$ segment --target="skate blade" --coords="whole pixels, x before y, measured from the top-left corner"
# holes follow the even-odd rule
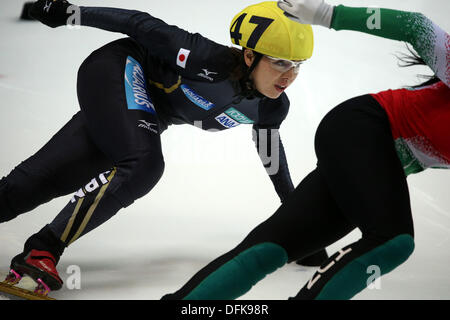
[[[6,277],[4,281],[0,282],[0,292],[12,297],[19,298],[27,300],[56,300],[56,299],[49,297],[50,290],[46,284],[42,281],[37,283],[36,287],[34,291],[23,288],[18,286],[19,283],[24,277],[12,269]],[[29,280],[32,281],[31,277]]]
[[[55,299],[50,297],[46,295],[42,295],[29,290],[18,287],[4,282],[0,282],[0,292],[20,298],[27,300],[57,300]]]
[[[50,289],[40,278],[36,280],[38,284],[34,292],[35,293],[39,295],[46,296],[49,294],[50,290]]]
[[[11,285],[15,285],[19,283],[22,278],[22,275],[21,275],[14,270],[12,268],[6,277],[4,281],[6,283]]]

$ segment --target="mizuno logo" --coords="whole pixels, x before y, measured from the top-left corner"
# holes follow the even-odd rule
[[[203,69],[201,70],[205,73],[201,73],[197,74],[198,76],[206,79],[210,81],[214,81],[214,79],[209,75],[219,74],[216,72],[208,71],[207,69]]]
[[[48,13],[52,4],[52,2],[47,2],[46,0],[46,3],[43,9],[43,11],[46,11]]]
[[[208,76],[212,74],[219,74],[217,72],[213,72],[209,71],[206,69],[202,69],[206,76],[207,75]]]
[[[151,126],[153,126],[157,127],[157,124],[151,123],[144,120],[139,120],[140,124],[138,126],[139,128],[143,128],[148,130],[154,133],[158,134],[158,131]]]

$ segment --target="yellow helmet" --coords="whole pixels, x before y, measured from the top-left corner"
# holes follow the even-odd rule
[[[314,44],[313,33],[311,26],[295,22],[291,20],[284,15],[284,11],[279,8],[276,1],[268,1],[252,5],[244,9],[233,18],[230,28],[230,34],[232,42],[237,45],[253,50],[262,54],[282,59],[291,60],[305,60],[312,56]]]

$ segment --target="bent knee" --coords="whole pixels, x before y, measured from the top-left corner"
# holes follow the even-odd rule
[[[140,155],[138,161],[137,159],[136,167],[132,175],[140,181],[138,185],[142,186],[136,192],[142,196],[150,191],[163,175],[165,167],[165,163],[161,153],[147,152],[141,155]]]
[[[117,173],[115,178],[119,186],[117,189],[116,194],[124,207],[128,206],[138,199],[148,194],[161,178],[164,172],[165,164],[161,154],[152,152],[146,152],[136,156],[133,160],[123,162],[116,167]]]

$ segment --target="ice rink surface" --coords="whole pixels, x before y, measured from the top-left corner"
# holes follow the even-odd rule
[[[181,287],[193,274],[210,261],[238,244],[251,229],[271,215],[279,205],[279,200],[261,164],[251,139],[251,126],[243,126],[220,133],[203,132],[190,126],[172,126],[162,136],[166,166],[164,176],[151,193],[120,212],[111,220],[67,248],[58,268],[66,284],[61,291],[52,294],[56,299],[156,299]],[[79,110],[76,94],[76,73],[83,60],[94,50],[108,42],[125,36],[90,28],[71,30],[64,28],[52,29],[36,22],[18,21],[24,0],[8,0],[0,3],[0,176],[6,175],[20,162],[33,154]],[[353,32],[336,32],[315,26],[315,51],[312,59],[303,65],[297,81],[287,91],[291,104],[290,112],[280,130],[295,185],[316,165],[313,144],[314,132],[322,117],[335,105],[354,96],[418,83],[417,73],[430,73],[426,67],[398,68],[395,53],[407,51],[402,43]],[[450,171],[430,170],[409,178],[416,237],[416,248],[411,258],[393,272],[382,278],[378,288],[363,291],[354,299],[450,299]],[[228,31],[230,19],[245,6],[257,2],[240,0],[214,1],[169,1],[137,0],[123,1],[72,1],[79,5],[119,7],[144,11],[191,32],[198,32],[217,42],[229,45]],[[69,199],[70,195],[50,202],[10,222],[0,225],[0,271],[6,272],[12,257],[21,251],[26,239],[52,220]],[[267,277],[240,299],[285,299],[296,294],[315,270],[290,264]],[[446,0],[359,0],[330,1],[328,3],[352,6],[374,6],[422,12],[448,32],[450,28],[450,2]],[[359,238],[356,231],[326,249],[330,254]],[[72,288],[73,265],[81,271],[81,289]]]

